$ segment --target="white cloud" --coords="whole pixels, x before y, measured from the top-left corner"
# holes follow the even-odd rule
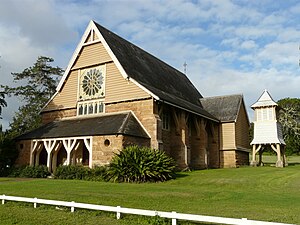
[[[252,49],[252,50],[258,47],[256,43],[252,40],[247,40],[249,41],[243,41],[245,42],[241,43],[240,47],[244,49],[250,49],[248,50]]]
[[[0,18],[3,24],[4,23],[9,27],[16,27],[19,31],[22,36],[27,37],[31,45],[36,46],[45,46],[45,42],[49,46],[62,43],[68,41],[72,35],[71,32],[61,19],[61,16],[57,14],[54,8],[53,1],[50,0],[46,1],[24,0],[25,1],[13,0],[10,1],[2,1],[0,9]]]
[[[291,66],[295,68],[298,66],[299,54],[299,43],[297,42],[281,43],[277,42],[273,42],[265,46],[263,50],[258,54],[259,59],[262,61],[270,61],[270,67],[274,67]]]
[[[0,1],[0,63],[1,82],[11,84],[10,72],[18,72],[31,65],[40,54],[53,57],[58,65],[65,68],[80,38],[88,23],[92,19],[130,41],[153,54],[164,61],[182,71],[184,61],[188,64],[187,70],[188,76],[204,96],[238,93],[244,93],[246,103],[250,104],[257,100],[263,90],[267,88],[275,99],[286,97],[299,97],[300,74],[298,64],[299,56],[300,24],[300,4],[267,0],[261,1],[236,1],[232,0],[214,1],[207,0],[195,1],[174,0],[170,1],[158,0],[151,1],[123,0],[116,1],[98,0],[79,1],[69,0],[45,0],[41,1],[31,0],[13,0],[9,1]],[[4,109],[2,123],[9,121],[9,109]],[[16,100],[9,100],[9,106],[13,107],[19,104]]]

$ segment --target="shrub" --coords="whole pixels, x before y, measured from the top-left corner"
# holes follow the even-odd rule
[[[9,174],[10,177],[18,177],[35,178],[47,178],[50,174],[47,167],[43,165],[38,165],[40,166],[32,166],[20,167],[12,168]]]
[[[104,181],[105,179],[107,168],[106,166],[95,166],[92,170],[91,168],[91,172],[89,176],[85,178],[85,180],[98,181]]]
[[[77,165],[69,165],[67,166],[60,166],[57,168],[56,169],[54,173],[54,177],[58,179],[69,179],[86,180],[90,180],[99,181],[103,180],[104,175],[106,170],[105,167],[96,167],[93,169],[88,168],[90,167],[85,167]]]
[[[152,148],[133,146],[129,146],[114,156],[109,166],[107,173],[107,179],[120,182],[150,182],[165,181],[174,178],[175,172],[175,163],[173,159],[165,154],[163,151],[151,149]]]
[[[21,171],[26,167],[22,166],[24,167],[12,167],[7,170],[7,176],[10,177],[20,177]]]
[[[60,179],[82,179],[90,173],[89,168],[86,168],[82,166],[69,165],[67,166],[61,166],[57,167],[54,173],[54,177]]]

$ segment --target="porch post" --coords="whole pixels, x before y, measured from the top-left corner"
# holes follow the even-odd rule
[[[282,147],[282,151],[283,163],[284,165],[282,166],[288,166],[288,164],[285,152],[285,147],[287,146],[283,145]]]
[[[57,140],[44,140],[43,142],[47,152],[47,166],[50,173],[51,171],[51,160],[52,162],[51,155],[52,151],[54,148],[57,142]]]
[[[67,152],[67,165],[70,165],[71,161],[71,153],[77,141],[76,139],[64,139],[63,142],[63,144]]]
[[[89,152],[89,166],[91,169],[93,165],[92,158],[93,160],[92,155],[92,145],[93,141],[92,137],[88,137],[83,139],[84,141],[84,143],[86,147]]]
[[[48,171],[51,172],[51,151],[47,151],[47,163]]]
[[[256,144],[253,144],[252,147],[252,160],[250,164],[252,165],[250,166],[257,166],[256,157]]]
[[[282,160],[281,159],[281,153],[280,144],[278,143],[276,144],[277,154],[277,158],[276,167],[283,167],[283,165],[284,165]]]

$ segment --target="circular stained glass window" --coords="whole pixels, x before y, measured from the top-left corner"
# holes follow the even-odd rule
[[[101,71],[98,69],[94,69],[96,68],[88,70],[87,71],[84,75],[82,83],[82,88],[84,93],[89,96],[93,96],[101,91],[102,91],[103,80],[103,76]],[[101,94],[102,95],[104,95],[103,91]]]

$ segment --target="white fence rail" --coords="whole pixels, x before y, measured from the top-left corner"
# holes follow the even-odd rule
[[[22,197],[8,196],[4,195],[0,195],[0,199],[2,200],[2,204],[5,204],[5,201],[13,201],[33,203],[34,208],[36,208],[38,204],[42,204],[58,206],[70,207],[71,212],[74,212],[75,208],[97,210],[102,211],[115,212],[117,219],[121,219],[121,214],[130,214],[148,216],[158,216],[162,218],[168,218],[172,220],[172,225],[176,225],[178,220],[182,220],[200,222],[206,222],[218,224],[243,225],[291,225],[293,224],[288,224],[272,222],[268,222],[249,220],[245,218],[240,219],[210,216],[196,215],[190,214],[186,214],[174,212],[168,212],[148,210],[137,209],[129,208],[125,208],[118,206],[108,206],[91,204],[71,202],[60,201],[43,199]]]

